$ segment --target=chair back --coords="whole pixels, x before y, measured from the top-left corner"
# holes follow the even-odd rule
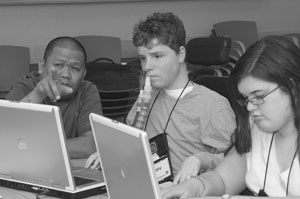
[[[104,62],[97,60],[87,64],[87,73],[85,79],[95,83],[98,89],[101,98],[102,108],[104,116],[123,122],[125,122],[127,115],[131,108],[134,104],[138,97],[140,88],[140,80],[139,82],[140,75],[139,71],[133,70],[126,66],[120,64],[116,64],[111,62]]]
[[[204,86],[218,93],[223,96],[229,100],[229,87],[228,83],[229,79],[228,77],[207,76],[205,76],[203,77],[197,78],[193,81],[196,83]]]
[[[186,60],[189,68],[191,68],[192,73],[199,72],[199,70],[205,74],[211,75],[211,70],[214,71],[212,74],[216,74],[218,76],[223,76],[224,71],[227,76],[230,72],[230,68],[228,68],[229,55],[231,47],[231,39],[227,37],[198,37],[192,39],[188,41],[186,50],[187,54]]]
[[[94,35],[86,35],[82,36],[78,36],[74,37],[76,39],[83,45],[86,51],[87,55],[87,62],[90,62],[98,58],[108,58],[112,60],[116,63],[121,63],[121,39],[117,37],[106,36]]]
[[[296,46],[300,47],[300,33],[287,33],[289,34],[284,34],[283,36],[291,40]]]
[[[216,36],[227,36],[231,38],[232,40],[236,40],[241,42],[245,45],[246,49],[252,44],[258,40],[259,38],[256,22],[254,21],[248,21],[239,20],[235,21],[225,21],[213,24],[213,31]]]
[[[214,65],[221,65],[228,62],[229,58],[229,54],[231,46],[231,39],[227,37],[198,37],[192,39],[188,41],[187,46],[187,60],[190,64],[201,65],[209,66]]]
[[[0,46],[0,92],[3,93],[7,93],[10,89],[12,85],[25,75],[29,73],[30,59],[30,51],[28,47],[21,46],[1,45]]]

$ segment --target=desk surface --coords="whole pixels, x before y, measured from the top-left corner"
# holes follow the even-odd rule
[[[29,192],[21,191],[0,186],[0,194],[2,197],[2,199],[36,199],[36,194]],[[79,159],[75,160],[71,160],[73,166],[83,166],[85,163],[86,159]],[[108,198],[105,193],[100,195],[92,196],[85,199],[108,199]],[[42,199],[56,199],[55,197],[45,196],[41,196]],[[1,199],[1,196],[0,198]]]

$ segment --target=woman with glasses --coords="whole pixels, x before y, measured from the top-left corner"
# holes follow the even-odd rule
[[[212,196],[222,196],[222,198],[233,198],[257,196],[263,196],[287,198],[300,197],[300,162],[299,158],[300,150],[300,57],[300,49],[286,38],[279,36],[269,36],[253,44],[240,59],[230,76],[231,100],[232,105],[236,114],[237,122],[237,127],[232,140],[234,145],[229,151],[221,164],[213,171],[204,173],[199,176],[195,176],[184,182],[169,188],[162,191],[162,198],[182,198]]]

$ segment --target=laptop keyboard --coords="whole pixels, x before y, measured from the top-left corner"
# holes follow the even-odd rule
[[[74,176],[76,186],[78,186],[90,183],[95,182],[95,180],[85,178],[77,177],[79,176]]]

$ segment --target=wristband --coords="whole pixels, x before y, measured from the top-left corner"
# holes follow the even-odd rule
[[[30,92],[27,96],[27,99],[28,103],[32,103],[31,97],[30,96]]]
[[[225,195],[222,195],[221,199],[230,199],[232,197],[228,194],[223,194]]]

